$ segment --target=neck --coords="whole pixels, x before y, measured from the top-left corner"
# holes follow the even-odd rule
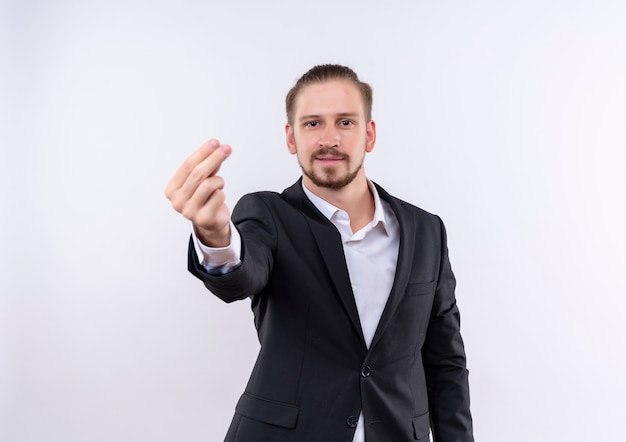
[[[351,227],[354,233],[366,225],[373,219],[375,210],[374,198],[369,188],[366,178],[363,175],[358,177],[348,185],[340,189],[333,189],[316,186],[305,175],[303,178],[304,185],[313,193],[336,207],[344,211],[349,215]]]

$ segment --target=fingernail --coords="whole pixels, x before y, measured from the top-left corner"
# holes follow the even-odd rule
[[[230,154],[232,152],[232,148],[228,145],[225,144],[221,146],[221,150],[226,154]]]

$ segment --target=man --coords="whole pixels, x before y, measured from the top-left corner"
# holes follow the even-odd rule
[[[436,442],[473,442],[467,373],[454,292],[455,280],[448,261],[445,230],[439,218],[395,198],[367,179],[363,166],[364,156],[374,148],[377,128],[371,117],[372,89],[349,68],[337,65],[320,65],[305,73],[287,95],[286,139],[289,152],[296,155],[304,176],[281,194],[263,191],[242,197],[231,215],[224,203],[223,180],[217,173],[222,162],[231,154],[231,147],[212,139],[188,158],[169,182],[166,193],[174,208],[194,223],[189,250],[189,269],[217,296],[227,302],[250,298],[261,348],[246,390],[240,399],[225,441],[250,442],[365,442],[429,441],[429,428]]]

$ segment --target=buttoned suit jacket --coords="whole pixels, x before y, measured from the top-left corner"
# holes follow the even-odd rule
[[[429,441],[429,426],[436,442],[473,442],[465,353],[460,331],[460,320],[455,298],[455,280],[449,263],[444,226],[438,217],[393,197],[377,185],[381,199],[389,203],[400,224],[399,256],[393,286],[369,350],[365,344],[338,230],[305,196],[300,180],[282,193],[260,192],[244,196],[233,210],[232,219],[242,238],[241,265],[224,275],[209,274],[198,261],[192,243],[189,247],[189,270],[203,281],[210,291],[226,302],[250,298],[261,348],[247,386],[239,401],[225,441],[233,442],[351,442],[360,410],[365,418],[366,442]]]

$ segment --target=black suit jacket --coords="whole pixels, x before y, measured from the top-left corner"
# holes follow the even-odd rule
[[[244,196],[233,210],[232,219],[242,237],[242,264],[231,272],[219,276],[208,274],[198,262],[191,243],[189,251],[189,269],[217,296],[227,302],[250,298],[261,348],[245,391],[239,401],[225,441],[238,442],[351,442],[360,410],[364,415],[367,442],[428,441],[429,425],[436,442],[473,442],[469,404],[468,375],[454,291],[455,281],[448,258],[445,231],[439,218],[393,197],[377,186],[381,198],[389,202],[400,224],[399,257],[393,287],[369,350],[364,341],[339,234],[334,225],[317,210],[304,193],[299,181],[282,193],[260,192]]]

